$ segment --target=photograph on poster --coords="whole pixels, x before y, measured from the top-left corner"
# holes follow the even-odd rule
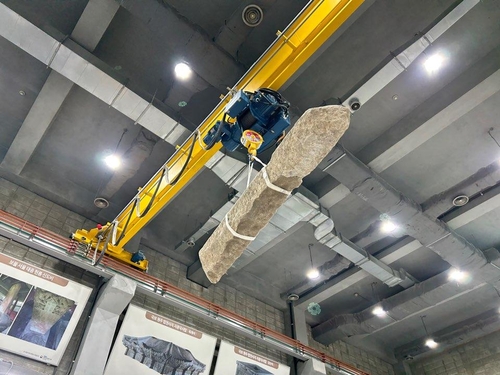
[[[216,338],[189,327],[183,325],[167,318],[132,305],[128,309],[114,345],[105,370],[105,375],[123,375],[148,374],[153,375],[157,374],[168,375],[208,375],[210,370],[216,343]]]
[[[0,253],[0,348],[21,355],[50,364],[57,365],[63,354],[91,293],[91,289],[31,265]]]
[[[0,275],[0,334],[7,334],[10,328],[11,327],[32,287],[32,286],[6,275]]]
[[[246,349],[236,346],[225,341],[222,341],[219,350],[214,375],[290,375],[290,368],[287,366],[270,359],[246,350]]]
[[[30,292],[19,311],[15,320],[7,334],[16,338],[55,350],[58,346],[76,307],[75,301],[58,295],[40,288],[32,287]]]
[[[196,359],[189,350],[185,349],[165,340],[161,340],[151,336],[139,338],[125,335],[122,341],[126,349],[125,354],[153,370],[161,374],[167,374],[172,375],[183,374],[198,375],[203,373],[206,369],[206,365]]]

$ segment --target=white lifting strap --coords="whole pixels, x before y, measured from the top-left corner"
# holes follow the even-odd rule
[[[267,164],[266,164],[259,159],[256,155],[253,159],[258,162],[263,166],[262,171],[264,180],[267,186],[271,189],[286,195],[289,196],[291,193],[291,191],[288,191],[280,187],[273,184],[270,180],[266,170]]]
[[[269,177],[266,170],[266,167],[263,167],[262,172],[263,170],[263,177],[266,184],[269,188],[276,191],[286,195],[289,196],[291,193],[291,191],[288,191],[284,189],[273,184],[269,179]]]
[[[256,238],[255,237],[247,236],[237,233],[234,229],[233,230],[229,224],[228,219],[227,213],[225,217],[225,222],[226,226],[230,232],[233,236],[247,241],[252,241]]]

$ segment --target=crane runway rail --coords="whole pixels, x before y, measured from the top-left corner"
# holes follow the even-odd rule
[[[368,375],[368,373],[361,371],[326,354],[310,347],[281,333],[274,331],[233,312],[141,271],[132,268],[106,255],[98,266],[92,266],[93,250],[87,251],[86,247],[81,244],[33,224],[7,212],[0,210],[0,235],[65,262],[72,264],[104,278],[109,279],[116,273],[134,280],[140,293],[150,296],[161,302],[183,309],[216,324],[223,326],[253,339],[258,340],[265,345],[302,360],[306,360],[312,357],[323,362],[330,368],[347,375]]]

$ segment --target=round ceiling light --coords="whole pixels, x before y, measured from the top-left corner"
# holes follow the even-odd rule
[[[104,159],[105,164],[111,169],[113,170],[117,170],[121,165],[121,161],[120,157],[115,154],[108,154]]]
[[[315,268],[311,268],[307,273],[307,277],[312,280],[319,278],[320,274],[320,272]]]
[[[24,96],[26,95],[26,92],[22,90],[20,90],[19,93],[19,95]]]
[[[438,347],[438,343],[436,342],[431,338],[430,338],[425,341],[425,345],[431,349],[434,349]]]
[[[99,208],[102,209],[104,209],[108,207],[109,206],[109,202],[104,198],[100,197],[98,197],[94,199],[94,205]]]
[[[190,66],[185,63],[181,62],[176,65],[174,69],[175,75],[178,79],[182,80],[186,80],[191,77],[192,73],[192,68],[191,70]]]
[[[459,195],[453,199],[452,204],[457,207],[460,207],[466,205],[469,201],[469,197],[465,195]]]
[[[258,6],[254,4],[251,4],[244,8],[243,12],[242,13],[242,19],[243,21],[247,26],[254,27],[258,26],[262,21],[263,19],[263,13],[262,9]]]
[[[299,296],[297,294],[293,293],[292,293],[288,295],[287,298],[288,301],[295,301],[299,300]]]
[[[445,61],[444,56],[439,53],[437,53],[428,57],[424,63],[425,68],[429,74],[433,74],[435,73],[441,68]]]

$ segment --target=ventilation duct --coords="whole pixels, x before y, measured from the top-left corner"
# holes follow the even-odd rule
[[[167,142],[173,145],[182,144],[191,132],[173,119],[129,89],[121,82],[105,72],[112,70],[71,40],[61,42],[32,24],[0,2],[0,35],[49,67],[114,108]]]
[[[335,231],[334,224],[332,220],[328,218],[316,228],[314,235],[318,241],[350,261],[370,274],[383,282],[390,287],[400,285],[405,288],[412,286],[416,281],[403,270],[398,271],[393,269],[367,252],[367,251],[348,240],[343,238],[341,234]]]
[[[347,259],[390,286],[400,285],[406,288],[414,284],[414,280],[403,270],[399,271],[394,270],[365,251],[335,232],[333,222],[319,204],[316,196],[302,186],[295,191],[278,210],[269,224],[261,230],[256,238],[247,248],[242,255],[233,265],[227,273],[232,274],[248,264],[264,252],[281,236],[287,234],[298,225],[309,223],[316,227],[315,234],[316,239]],[[247,164],[219,152],[205,165],[220,177],[224,182],[238,191],[242,191],[246,188],[247,172]],[[239,193],[214,214],[208,220],[197,232],[189,236],[189,240],[184,242],[177,246],[176,251],[185,251],[189,246],[188,242],[197,240],[215,229],[224,218],[239,197]],[[349,264],[335,259],[334,263],[341,266],[340,270],[345,269]],[[252,179],[258,173],[252,170]]]
[[[352,155],[340,147],[336,147],[328,165],[324,170],[358,196],[380,212],[386,214],[409,235],[418,240],[423,245],[434,251],[455,268],[474,274],[474,283],[462,285],[449,281],[447,273],[441,274],[414,286],[384,301],[382,306],[394,320],[391,324],[398,322],[423,310],[442,303],[483,286],[488,282],[497,283],[500,273],[498,266],[499,253],[494,249],[488,252],[489,262],[483,253],[440,221],[431,218],[423,213],[419,205],[404,196]],[[387,321],[373,316],[370,308],[358,314],[343,315],[335,317],[313,329],[313,333],[318,342],[329,343],[343,337],[371,333],[388,325]]]
[[[432,28],[423,35],[417,40],[404,50],[393,58],[381,69],[375,74],[355,92],[342,103],[349,107],[353,112],[357,110],[402,73],[437,39],[481,1],[479,0],[464,0],[459,4]]]
[[[482,252],[449,228],[443,222],[434,219],[423,213],[420,206],[403,195],[391,186],[374,172],[351,154],[339,146],[335,148],[331,155],[335,162],[329,164],[324,170],[355,194],[381,213],[385,214],[407,234],[418,240],[423,245],[434,251],[452,266],[465,271],[478,269],[487,263],[485,256]]]
[[[498,279],[500,273],[496,266],[488,264],[478,269],[474,276],[474,282],[467,284],[459,284],[449,280],[448,272],[442,273],[382,301],[381,305],[391,319],[382,319],[374,315],[371,307],[359,313],[336,316],[312,329],[314,339],[326,345],[342,338],[358,335],[367,335],[382,329],[386,326],[399,323],[410,317],[417,315],[427,309],[487,286],[487,281],[492,281],[494,287],[499,288]]]

